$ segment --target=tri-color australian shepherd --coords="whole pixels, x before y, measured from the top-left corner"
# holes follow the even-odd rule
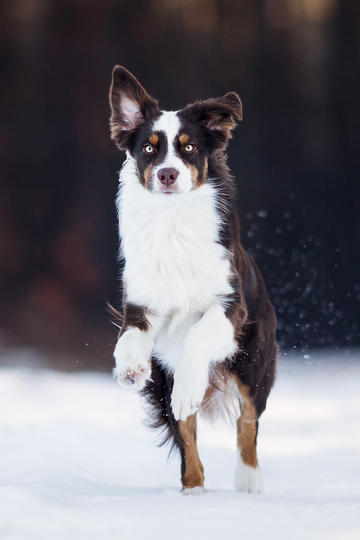
[[[110,91],[111,119],[111,136],[119,149],[126,152],[126,159],[120,172],[120,186],[117,200],[121,254],[124,261],[122,277],[123,290],[122,325],[114,353],[116,361],[114,375],[121,384],[133,385],[149,402],[153,425],[163,429],[165,438],[180,450],[182,487],[185,493],[201,491],[204,485],[204,471],[196,447],[196,416],[198,412],[211,416],[218,415],[225,410],[237,415],[238,464],[235,475],[235,487],[239,490],[254,493],[260,492],[261,484],[256,451],[258,420],[263,411],[274,380],[277,349],[275,338],[276,319],[259,269],[240,243],[239,224],[234,202],[234,180],[227,167],[225,151],[233,129],[242,118],[242,104],[236,92],[190,104],[177,111],[163,111],[132,74],[121,66],[115,66]]]

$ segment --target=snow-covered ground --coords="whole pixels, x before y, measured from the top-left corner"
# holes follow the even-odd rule
[[[180,492],[178,457],[167,459],[167,450],[155,447],[156,435],[142,424],[144,416],[137,396],[119,389],[109,374],[81,373],[64,373],[27,367],[1,367],[0,372],[0,539],[23,540],[157,539],[161,538],[197,540],[273,538],[277,540],[307,539],[360,539],[360,355],[344,356],[339,353],[331,358],[316,356],[281,359],[277,382],[260,423],[259,454],[265,490],[261,496],[233,492],[232,485],[235,462],[235,427],[230,425],[199,423],[199,450],[205,467],[207,491],[202,495],[185,497]]]

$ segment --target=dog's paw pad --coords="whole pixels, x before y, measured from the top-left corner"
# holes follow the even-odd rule
[[[114,368],[113,373],[114,378],[116,379],[119,385],[128,387],[133,388],[137,390],[142,389],[150,375],[150,371],[148,367],[138,365],[136,368],[126,368],[124,369],[117,367]]]

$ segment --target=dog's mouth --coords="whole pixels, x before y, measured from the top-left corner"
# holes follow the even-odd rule
[[[159,190],[158,193],[168,195],[173,195],[179,193],[177,189],[177,188],[164,187],[164,188]]]

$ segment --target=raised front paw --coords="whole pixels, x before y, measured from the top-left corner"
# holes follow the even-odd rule
[[[171,406],[175,419],[185,421],[187,417],[195,413],[200,407],[206,390],[208,385],[208,375],[207,370],[202,373],[200,373],[194,370],[187,373],[179,373],[175,372],[174,379],[174,384],[171,399]]]
[[[116,365],[113,371],[114,376],[120,385],[132,386],[136,390],[141,390],[150,376],[151,370],[150,361],[151,351],[144,335],[140,333],[137,329],[131,329],[123,334],[120,338],[114,350],[114,356],[116,361]]]
[[[144,386],[150,375],[150,370],[146,367],[139,365],[133,368],[127,367],[124,369],[122,369],[117,366],[113,369],[113,375],[117,381],[121,385],[126,385],[130,387],[132,386],[135,390],[141,390]]]

